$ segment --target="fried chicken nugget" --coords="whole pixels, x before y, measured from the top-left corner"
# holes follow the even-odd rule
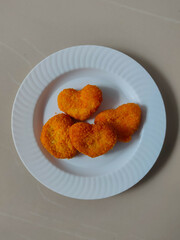
[[[100,89],[97,86],[93,85],[88,85],[83,88],[83,89],[78,91],[74,89],[70,88],[71,89],[65,89],[61,92],[59,93],[57,101],[58,101],[58,105],[60,109],[61,110],[69,115],[74,118],[82,121],[87,119],[97,110],[100,105],[102,101],[102,93]]]
[[[102,155],[109,151],[111,149],[112,149],[115,144],[117,140],[117,136],[116,132],[112,127],[107,124],[98,123],[96,124],[91,124],[87,123],[79,122],[70,127],[69,132],[70,138],[72,143],[77,150],[82,153],[89,156],[89,157],[94,158],[98,156]]]
[[[111,124],[116,130],[117,131],[118,141],[124,142],[128,142],[131,140],[131,136],[138,128],[140,124],[141,116],[141,110],[138,104],[132,103],[127,103],[129,104],[124,104],[115,109],[106,110],[97,115],[95,119],[95,123],[97,123],[102,122]]]
[[[69,135],[69,129],[74,123],[74,122],[68,115],[62,114],[58,114],[49,119],[43,127],[42,130],[40,138],[42,144],[47,151],[54,156],[54,157],[63,159],[66,158],[71,158],[75,156],[77,152],[77,151],[72,144]]]

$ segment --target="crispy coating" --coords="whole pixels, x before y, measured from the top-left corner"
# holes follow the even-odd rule
[[[102,101],[102,93],[100,89],[96,86],[92,85],[88,85],[83,88],[83,89],[78,91],[74,89],[70,88],[71,89],[65,89],[61,92],[59,94],[57,99],[60,110],[66,113],[72,117],[78,120],[82,121],[87,119],[97,110],[100,105]]]
[[[58,114],[48,120],[44,126],[43,126],[40,139],[42,144],[47,151],[54,156],[54,157],[63,159],[66,158],[71,158],[75,156],[77,152],[77,151],[73,146],[70,139],[69,134],[69,129],[74,123],[74,122],[68,115],[62,114]]]
[[[131,136],[138,128],[140,124],[141,116],[141,110],[138,104],[132,103],[127,103],[129,104],[124,104],[115,109],[106,110],[97,115],[95,119],[95,123],[102,122],[111,124],[116,130],[117,131],[118,141],[124,142],[128,142],[131,140]]]
[[[82,153],[92,158],[102,155],[109,151],[111,149],[112,149],[115,144],[117,140],[117,136],[116,131],[112,127],[107,124],[99,123],[90,125],[92,124],[81,122],[79,122],[70,127],[69,132],[70,138],[72,143],[77,150]]]

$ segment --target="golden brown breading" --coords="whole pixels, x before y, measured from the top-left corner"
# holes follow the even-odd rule
[[[107,124],[98,123],[96,124],[92,124],[92,125],[88,123],[79,122],[70,127],[69,132],[70,138],[72,143],[76,149],[80,152],[93,158],[104,154],[113,148],[117,140],[117,136],[116,132],[112,127]]]
[[[47,151],[51,154],[57,158],[63,158],[61,159],[67,158],[71,158],[75,156],[77,152],[77,151],[73,146],[70,139],[69,134],[69,129],[74,123],[74,122],[68,115],[62,114],[58,114],[48,120],[44,126],[43,126],[40,139],[42,144]]]
[[[138,128],[140,124],[141,116],[141,110],[138,104],[132,103],[127,103],[129,104],[124,104],[115,109],[106,110],[98,114],[95,119],[95,123],[97,123],[102,122],[111,124],[116,130],[117,131],[118,141],[127,142],[131,141],[131,136]]]
[[[83,89],[78,91],[74,89],[70,88],[71,89],[64,89],[58,96],[58,105],[60,109],[61,110],[69,115],[74,118],[81,121],[85,120],[91,116],[97,110],[100,105],[102,101],[102,93],[100,89],[96,86],[92,85],[88,85],[83,88]]]

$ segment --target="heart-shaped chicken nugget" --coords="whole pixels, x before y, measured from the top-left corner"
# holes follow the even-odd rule
[[[104,154],[113,148],[117,140],[117,135],[115,130],[110,126],[109,125],[100,123],[94,124],[84,123],[80,122],[75,124],[69,129],[69,133],[71,141],[75,148],[80,152],[93,158]]]
[[[69,135],[69,128],[74,124],[74,120],[69,117],[68,115],[62,114],[58,114],[48,120],[44,126],[43,126],[40,139],[42,144],[47,151],[51,154],[57,158],[63,158],[61,159],[67,158],[71,158],[75,156],[77,152],[77,151],[72,144]]]
[[[100,105],[102,101],[102,93],[100,89],[96,86],[92,85],[88,85],[83,88],[83,89],[78,91],[74,89],[70,88],[71,89],[64,89],[58,96],[58,105],[61,111],[62,111],[74,118],[81,121],[85,120],[91,116],[97,110]]]
[[[131,136],[138,128],[140,124],[141,116],[141,110],[138,104],[132,103],[127,103],[129,104],[124,104],[115,109],[106,110],[97,115],[95,119],[95,123],[103,122],[104,123],[108,123],[112,125],[117,132],[118,140],[119,141],[125,142],[129,142],[131,140]]]

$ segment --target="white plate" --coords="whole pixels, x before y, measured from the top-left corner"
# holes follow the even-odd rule
[[[21,160],[32,175],[45,186],[58,193],[70,197],[82,199],[97,199],[109,197],[122,192],[131,187],[144,177],[154,164],[161,150],[165,136],[166,124],[166,117],[164,104],[160,93],[154,81],[144,68],[127,55],[112,49],[100,46],[85,45],[83,46],[76,46],[59,51],[51,55],[38,64],[27,76],[24,80],[19,89],[14,102],[12,113],[12,133],[15,146]],[[143,112],[142,123],[140,129],[134,136],[130,143],[117,143],[113,150],[102,156],[92,159],[87,156],[80,154],[70,160],[55,159],[43,148],[40,142],[40,134],[43,124],[51,117],[60,112],[57,105],[57,97],[59,92],[66,88],[71,88],[80,89],[88,84],[94,84],[101,88],[103,93],[103,102],[98,111],[88,122],[92,122],[95,115],[100,111],[111,108],[115,108],[123,103],[132,102],[140,104]]]

